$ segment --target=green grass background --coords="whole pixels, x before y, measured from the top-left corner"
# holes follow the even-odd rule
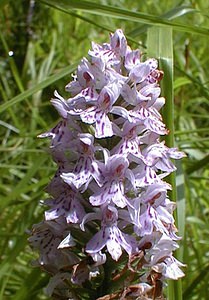
[[[209,7],[208,1],[198,0],[194,1],[140,0],[101,0],[97,1],[49,0],[38,1],[20,0],[0,0],[0,186],[0,300],[33,300],[47,299],[42,290],[48,281],[47,275],[34,268],[30,264],[37,254],[32,252],[27,243],[28,233],[34,223],[42,221],[44,209],[38,201],[47,197],[43,189],[53,176],[56,168],[47,152],[47,141],[36,139],[37,135],[52,127],[58,121],[58,115],[49,102],[55,89],[65,96],[64,86],[69,82],[79,60],[86,56],[92,40],[99,43],[108,41],[108,32],[122,27],[132,48],[140,48],[144,55],[157,57],[165,73],[161,91],[168,101],[163,113],[165,121],[171,131],[167,144],[176,146],[187,153],[187,158],[177,163],[178,170],[176,175],[169,179],[176,187],[172,196],[177,202],[176,218],[182,240],[177,255],[186,265],[183,281],[169,283],[167,291],[168,300],[179,299],[203,300],[209,298],[209,199],[209,170],[208,166],[209,158]]]

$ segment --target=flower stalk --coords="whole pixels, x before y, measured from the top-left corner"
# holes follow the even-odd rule
[[[46,210],[44,222],[34,226],[29,240],[33,248],[38,250],[40,257],[33,263],[52,275],[46,292],[55,299],[87,299],[91,294],[91,299],[164,299],[163,288],[167,279],[177,280],[184,275],[181,269],[182,264],[174,258],[173,253],[178,247],[178,237],[173,215],[175,204],[168,198],[168,191],[172,189],[171,185],[164,179],[176,169],[171,159],[181,159],[185,154],[172,147],[167,146],[161,137],[167,135],[168,131],[161,117],[160,110],[165,105],[165,99],[160,96],[161,91],[159,83],[164,75],[159,69],[157,60],[150,58],[144,60],[139,50],[131,50],[121,29],[117,29],[115,33],[110,35],[110,42],[100,45],[92,42],[92,48],[89,52],[89,59],[82,58],[73,80],[65,87],[71,96],[66,100],[56,92],[52,103],[60,115],[61,120],[55,127],[39,137],[51,139],[51,154],[58,167],[56,174],[47,187],[47,192],[52,196],[44,202],[50,208]]]

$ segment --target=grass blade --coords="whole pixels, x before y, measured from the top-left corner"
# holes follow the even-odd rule
[[[164,73],[164,78],[161,85],[162,96],[164,96],[166,100],[166,104],[163,109],[163,115],[166,126],[169,130],[169,135],[165,139],[166,143],[168,147],[174,147],[174,114],[173,79],[173,41],[172,28],[166,28],[152,27],[148,29],[148,42],[147,40],[148,54],[149,56],[158,58],[160,67]],[[168,300],[182,300],[182,291],[181,282],[179,279],[177,282],[173,281],[168,281]],[[170,195],[171,201],[176,201],[177,198],[176,181],[175,173],[173,173],[165,180],[172,185],[172,190]]]
[[[209,270],[209,264],[207,264],[198,274],[192,282],[187,288],[184,292],[183,295],[183,300],[186,300],[191,298],[193,294],[195,289],[196,289],[197,285],[201,283],[202,281],[203,283],[205,278],[208,274]]]
[[[170,21],[163,18],[148,14],[136,12],[107,5],[103,5],[98,3],[86,1],[68,0],[60,0],[59,3],[54,0],[41,0],[41,2],[67,13],[72,10],[78,9],[88,13],[105,16],[123,19],[144,24],[153,25],[163,27],[171,27],[175,30],[203,35],[209,36],[209,29],[195,26],[191,26]]]
[[[168,20],[172,20],[178,17],[184,16],[185,14],[194,13],[198,11],[190,7],[186,6],[178,6],[168,11],[160,16],[163,19]],[[129,35],[133,37],[133,38],[138,36],[140,34],[146,31],[149,27],[149,25],[144,25],[142,26],[136,27],[135,29],[130,32],[129,31]]]
[[[77,63],[76,63],[72,65],[64,68],[60,71],[57,73],[49,77],[43,81],[31,88],[16,96],[9,101],[5,103],[0,106],[0,113],[1,113],[6,110],[10,107],[17,104],[24,100],[25,100],[32,95],[42,89],[48,86],[67,75],[68,75],[74,71],[76,69]]]

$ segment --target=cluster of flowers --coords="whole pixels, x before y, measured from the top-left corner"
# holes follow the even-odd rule
[[[176,169],[171,159],[180,159],[185,155],[174,148],[168,148],[159,138],[168,133],[159,111],[166,101],[160,94],[159,82],[163,76],[163,72],[157,69],[158,65],[156,59],[148,59],[143,62],[139,50],[131,50],[121,29],[110,35],[110,43],[99,45],[92,42],[92,48],[89,52],[89,60],[82,58],[73,81],[66,86],[71,98],[65,99],[55,92],[55,99],[50,100],[61,116],[61,120],[54,128],[39,136],[51,138],[51,154],[59,169],[46,189],[52,197],[44,202],[50,208],[45,213],[45,221],[34,226],[29,239],[31,246],[39,251],[39,257],[34,263],[52,275],[47,291],[59,299],[79,299],[78,286],[91,287],[100,290],[104,280],[113,278],[117,270],[117,265],[124,256],[128,258],[124,270],[130,273],[138,272],[137,292],[129,289],[129,296],[133,293],[142,298],[150,294],[153,300],[153,286],[158,297],[160,292],[156,292],[156,282],[162,282],[166,279],[178,279],[184,275],[180,268],[182,264],[173,257],[173,252],[178,246],[176,242],[179,238],[176,234],[177,230],[174,223],[173,212],[175,204],[168,199],[167,191],[172,187],[162,179]],[[104,275],[104,264],[111,260],[113,273]],[[122,290],[117,299],[126,299],[127,288]],[[134,270],[133,262],[137,257],[140,261]]]

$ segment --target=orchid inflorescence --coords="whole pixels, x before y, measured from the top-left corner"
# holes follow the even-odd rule
[[[180,268],[182,264],[173,257],[173,251],[178,248],[177,240],[179,239],[172,214],[175,208],[175,203],[170,201],[167,193],[172,187],[163,179],[176,169],[171,159],[181,159],[185,154],[174,148],[168,148],[160,138],[168,133],[159,111],[165,103],[165,99],[160,96],[161,91],[159,83],[163,76],[163,72],[159,70],[157,60],[152,58],[142,61],[142,56],[139,50],[131,50],[122,31],[118,29],[115,33],[110,35],[110,43],[99,45],[92,42],[92,48],[89,52],[89,59],[82,59],[71,82],[66,87],[66,91],[70,93],[70,98],[65,99],[56,92],[51,102],[61,116],[59,123],[49,131],[38,136],[44,138],[48,136],[51,140],[50,152],[59,169],[45,190],[52,196],[44,202],[49,208],[45,213],[45,220],[33,227],[29,241],[32,247],[39,251],[39,257],[34,263],[52,276],[46,290],[49,296],[58,299],[163,299],[162,288],[166,279],[178,279],[184,275]]]

